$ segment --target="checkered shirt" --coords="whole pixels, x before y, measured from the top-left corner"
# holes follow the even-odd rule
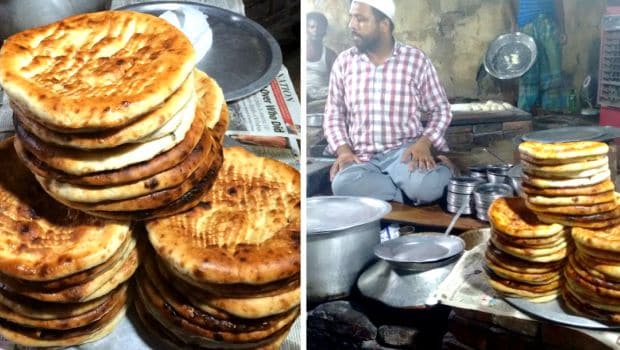
[[[381,66],[375,66],[369,59],[367,55],[359,52],[355,47],[341,53],[335,61],[331,73],[323,126],[330,150],[334,152],[340,146],[349,145],[361,160],[368,161],[375,153],[386,152],[412,142],[421,136],[426,135],[437,149],[444,151],[448,150],[444,135],[452,119],[450,105],[433,66],[427,56],[420,50],[396,41],[392,55]],[[422,127],[421,118],[424,113],[429,116],[426,128]]]

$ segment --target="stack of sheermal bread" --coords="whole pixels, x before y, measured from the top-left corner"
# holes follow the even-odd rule
[[[59,347],[70,346],[96,340],[110,333],[124,314],[127,303],[127,282],[138,267],[138,257],[135,240],[129,222],[96,218],[58,204],[42,190],[30,172],[20,162],[13,148],[13,139],[0,142],[0,242],[0,336],[22,345],[40,347]]]
[[[600,320],[620,323],[620,225],[603,229],[597,229],[573,228],[572,234],[577,249],[569,258],[568,263],[565,268],[566,286],[563,290],[563,297],[566,304],[576,313]]]
[[[524,297],[534,302],[543,302],[551,300],[559,295],[562,282],[562,267],[570,248],[569,233],[561,224],[544,224],[526,207],[523,198],[499,198],[493,202],[488,211],[492,229],[490,241],[485,255],[487,271],[490,285],[503,295]]]
[[[203,73],[194,70],[195,56],[191,43],[180,31],[160,18],[140,13],[109,11],[71,17],[62,21],[16,34],[6,41],[0,52],[0,80],[13,106],[17,136],[15,146],[19,156],[47,192],[61,203],[94,215],[111,218],[145,219],[170,215],[192,207],[213,183],[222,161],[220,134],[226,129],[227,117],[223,95],[217,84]]]
[[[137,277],[138,296],[136,306],[140,318],[149,328],[177,347],[244,348],[278,349],[299,312],[300,293],[299,278],[300,254],[299,248],[300,192],[300,175],[295,169],[274,160],[257,157],[241,148],[229,148],[224,151],[224,163],[219,176],[210,192],[204,196],[198,206],[184,213],[147,222],[146,227],[155,252],[147,258]]]
[[[522,167],[524,172],[522,189],[527,205],[543,222],[590,228],[599,228],[620,223],[620,210],[617,203],[613,184],[611,180],[607,154],[609,149],[608,145],[601,142],[585,141],[581,142],[553,143],[549,144],[534,142],[524,142],[520,144],[519,149]]]

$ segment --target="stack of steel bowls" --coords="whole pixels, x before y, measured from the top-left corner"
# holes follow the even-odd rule
[[[489,207],[494,200],[500,197],[509,197],[513,196],[513,190],[511,186],[501,183],[486,183],[476,187],[474,193],[473,191],[476,214],[476,216],[479,220],[488,221],[488,216],[487,212]]]
[[[487,178],[488,182],[493,183],[508,183],[508,172],[513,166],[508,164],[506,165],[493,165],[487,166],[486,171]]]
[[[479,165],[475,166],[471,166],[468,168],[470,176],[473,177],[482,179],[485,183],[487,180],[487,171],[488,165]]]
[[[476,187],[484,182],[482,179],[469,176],[461,176],[457,177],[453,177],[448,184],[447,201],[447,210],[452,213],[456,213],[462,205],[466,205],[462,214],[468,215],[473,213],[473,207],[471,204],[471,195],[474,191]]]

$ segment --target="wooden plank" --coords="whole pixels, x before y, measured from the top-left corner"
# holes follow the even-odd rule
[[[386,220],[396,221],[428,226],[447,228],[454,214],[445,212],[439,205],[414,207],[398,203],[392,202],[392,211],[383,218]],[[462,217],[457,220],[454,229],[465,230],[480,228],[489,226],[488,223],[481,221],[471,217]]]

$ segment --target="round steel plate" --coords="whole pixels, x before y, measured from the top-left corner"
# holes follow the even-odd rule
[[[504,34],[497,37],[489,46],[485,55],[484,64],[485,70],[491,75],[499,79],[511,79],[520,77],[524,74],[531,68],[535,61],[537,56],[537,48],[534,39],[530,36],[520,32],[514,33]]]
[[[123,7],[118,9],[146,13],[158,16],[167,11],[177,11],[185,7],[190,7],[200,11],[208,16],[208,23],[213,33],[213,46],[196,66],[216,80],[222,89],[227,101],[234,101],[248,96],[257,92],[269,84],[277,75],[282,65],[282,56],[280,48],[277,42],[270,33],[257,23],[242,15],[216,7],[198,3],[174,1],[140,3]]]

